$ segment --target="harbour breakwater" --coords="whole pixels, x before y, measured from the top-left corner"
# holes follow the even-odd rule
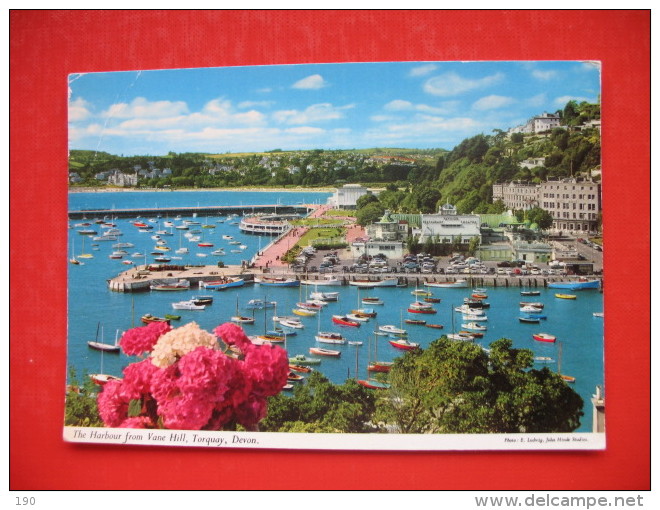
[[[109,289],[116,292],[138,292],[150,290],[151,285],[161,283],[173,283],[184,279],[189,281],[192,289],[198,287],[200,282],[208,282],[224,277],[242,278],[246,284],[254,283],[256,276],[266,274],[275,275],[279,278],[289,278],[308,281],[318,281],[322,286],[326,275],[319,273],[295,273],[280,269],[275,272],[265,269],[249,269],[239,266],[227,266],[223,268],[216,266],[163,266],[156,270],[149,270],[147,266],[141,266],[123,272],[111,279],[107,280]],[[578,276],[551,277],[537,275],[527,276],[481,275],[471,277],[428,275],[396,275],[392,274],[387,277],[397,277],[399,287],[423,287],[426,283],[466,281],[469,288],[485,287],[522,288],[545,288],[551,283],[557,282],[578,281]],[[369,274],[347,273],[333,273],[342,285],[349,285],[349,281],[370,279],[376,284],[384,278]],[[600,280],[600,288],[603,289],[603,278],[593,278]]]

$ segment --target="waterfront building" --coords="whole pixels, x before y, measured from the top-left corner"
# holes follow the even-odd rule
[[[539,205],[538,203],[539,191],[539,185],[527,182],[515,181],[507,183],[497,183],[493,185],[493,202],[500,200],[505,204],[507,208],[515,210],[528,210]]]
[[[408,234],[408,222],[404,220],[400,220],[394,219],[391,215],[387,209],[380,220],[366,227],[367,238],[359,239],[352,243],[351,250],[354,258],[359,258],[362,254],[371,255],[383,254],[390,258],[403,258],[406,250],[406,245],[405,241]]]
[[[539,207],[548,211],[553,216],[553,229],[557,231],[565,231],[579,233],[587,233],[596,232],[598,228],[598,217],[601,210],[601,185],[591,180],[569,178],[560,180],[546,181],[539,186]]]
[[[266,235],[279,235],[289,230],[290,226],[289,220],[299,218],[299,215],[255,215],[242,218],[239,224],[239,229],[246,233]]]
[[[419,241],[423,242],[430,239],[440,243],[452,243],[460,239],[460,242],[467,245],[474,238],[481,240],[480,223],[479,215],[473,214],[468,214],[458,215],[455,205],[447,204],[440,207],[437,214],[420,214],[420,228],[417,230],[413,230],[413,234],[419,235]]]
[[[328,204],[335,208],[342,209],[356,209],[356,202],[361,197],[368,194],[372,194],[372,191],[369,190],[358,184],[345,184],[342,188],[338,188],[328,200]]]
[[[552,230],[585,234],[596,232],[598,228],[598,216],[602,209],[601,198],[601,184],[589,179],[571,177],[559,180],[551,180],[538,184],[522,182],[499,183],[493,184],[493,201],[502,200],[507,208],[518,210],[528,210],[536,206],[549,212],[553,218]]]

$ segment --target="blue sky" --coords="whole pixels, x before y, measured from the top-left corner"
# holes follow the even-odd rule
[[[69,75],[69,147],[127,155],[163,155],[169,152],[255,152],[276,149],[346,149],[380,147],[441,148],[450,149],[466,138],[480,133],[487,134],[519,125],[534,115],[563,108],[568,100],[596,102],[600,92],[600,70],[598,64],[590,62],[545,61],[541,62],[407,62],[234,67],[76,74]]]

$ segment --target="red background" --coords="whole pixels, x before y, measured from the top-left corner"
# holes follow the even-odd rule
[[[647,261],[650,253],[650,11],[361,11],[11,11],[10,16],[10,328],[10,489],[366,489],[650,489],[650,282]],[[607,451],[595,452],[365,452],[258,451],[145,447],[110,447],[64,443],[62,437],[66,341],[66,257],[59,255],[67,251],[64,221],[67,209],[67,74],[73,72],[300,63],[449,60],[602,60],[603,174],[606,283],[606,351]],[[93,476],[85,466],[103,465],[102,476]]]

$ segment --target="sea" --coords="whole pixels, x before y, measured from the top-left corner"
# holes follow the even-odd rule
[[[188,218],[139,218],[153,223],[153,233],[141,232],[132,224],[137,218],[111,220],[122,233],[117,241],[93,241],[92,237],[79,234],[81,220],[69,220],[69,257],[85,252],[94,256],[80,265],[68,264],[68,367],[74,367],[79,379],[86,373],[104,373],[120,376],[124,367],[139,359],[122,354],[104,353],[88,348],[87,341],[95,340],[111,343],[127,329],[143,325],[139,319],[145,314],[160,316],[171,314],[181,315],[181,320],[172,322],[173,328],[193,321],[209,331],[238,313],[255,317],[255,324],[243,326],[248,335],[259,335],[274,329],[273,315],[291,315],[296,303],[307,298],[313,287],[275,287],[252,284],[217,292],[194,288],[185,291],[120,293],[109,290],[107,280],[131,267],[126,261],[137,265],[153,262],[154,234],[155,230],[169,230],[174,235],[162,237],[171,248],[188,247],[189,251],[171,264],[216,265],[220,259],[227,265],[240,265],[242,260],[248,260],[271,241],[268,237],[240,233],[237,222],[240,218],[215,217]],[[464,320],[454,310],[473,289],[429,289],[440,302],[433,304],[436,314],[411,314],[407,312],[408,304],[424,298],[413,295],[414,287],[359,289],[353,286],[318,287],[318,291],[336,291],[340,293],[338,301],[327,304],[315,317],[299,317],[305,326],[286,338],[285,347],[291,357],[301,353],[312,358],[308,348],[316,346],[341,351],[339,358],[323,357],[321,363],[314,368],[339,385],[349,378],[368,379],[368,361],[392,361],[404,352],[388,344],[391,338],[374,334],[380,326],[388,324],[407,329],[409,340],[424,347],[444,333],[460,330]],[[530,348],[538,358],[551,358],[536,362],[536,368],[546,367],[576,378],[571,384],[584,400],[584,412],[578,432],[592,432],[592,398],[597,386],[604,384],[604,319],[592,314],[603,311],[603,294],[597,290],[574,291],[575,301],[555,298],[556,289],[540,289],[541,296],[520,296],[520,288],[488,287],[487,291],[486,332],[476,342],[485,348],[499,338],[511,338],[514,348]],[[287,192],[275,191],[132,191],[128,192],[73,192],[69,194],[68,210],[185,207],[276,204],[287,205],[325,203],[331,193],[308,191]],[[225,256],[211,256],[208,247],[204,258],[196,255],[201,251],[179,231],[164,226],[164,221],[181,221],[186,219],[197,221],[202,240],[212,242],[215,248],[224,247]],[[378,315],[357,327],[341,327],[332,323],[332,315],[350,313],[352,309],[372,307]],[[539,324],[523,324],[518,321],[520,301],[542,302],[545,319]],[[200,311],[172,310],[172,303],[200,295],[213,295],[213,303]],[[339,332],[350,341],[344,345],[316,344],[315,335],[318,330]],[[133,244],[120,259],[111,259],[112,245],[119,242]],[[252,299],[276,302],[275,308],[255,309],[247,308]],[[549,333],[557,337],[556,343],[538,342],[531,335],[539,332]],[[443,330],[403,322],[409,318],[426,320],[428,324],[443,325]],[[246,247],[238,253],[231,253],[233,247],[223,236],[230,236]],[[371,306],[360,304],[363,297],[380,297],[384,304]],[[101,234],[102,227],[93,223],[90,227]]]

